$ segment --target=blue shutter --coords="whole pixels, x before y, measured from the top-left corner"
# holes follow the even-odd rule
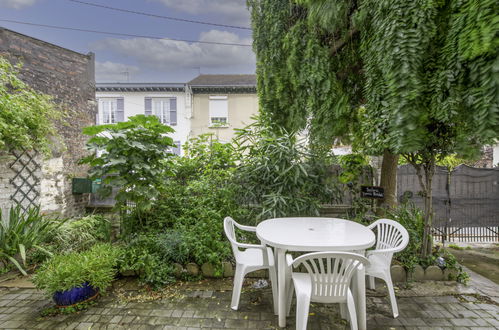
[[[117,98],[117,105],[116,118],[116,122],[123,122],[124,120],[124,98]]]
[[[172,126],[177,124],[177,99],[175,98],[170,98],[170,125],[172,125]]]
[[[146,97],[145,100],[145,115],[152,115],[152,98]]]

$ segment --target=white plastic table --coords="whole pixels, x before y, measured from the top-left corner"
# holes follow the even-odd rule
[[[286,327],[286,270],[285,255],[286,251],[314,252],[325,251],[352,251],[361,252],[375,244],[375,235],[370,229],[358,223],[342,219],[313,217],[298,217],[296,218],[276,218],[263,221],[256,228],[256,235],[264,244],[274,247],[276,256],[278,277],[278,304],[279,326]],[[366,330],[365,268],[361,268],[353,282],[359,329]]]

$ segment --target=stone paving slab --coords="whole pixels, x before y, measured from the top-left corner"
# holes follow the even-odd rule
[[[97,303],[86,310],[73,315],[60,315],[53,317],[41,317],[39,312],[52,305],[51,300],[35,289],[23,288],[0,288],[0,329],[180,329],[277,329],[277,318],[273,313],[271,294],[270,289],[245,289],[241,296],[240,311],[230,310],[231,291],[209,288],[209,283],[205,283],[206,289],[181,290],[175,295],[157,300],[141,302],[133,301],[123,301],[115,292],[100,298]],[[388,297],[380,295],[379,292],[369,292],[367,301],[368,321],[368,329],[499,329],[499,307],[494,301],[477,295],[456,295],[413,297],[400,296],[398,299],[400,315],[396,320],[392,318]],[[347,321],[341,319],[338,306],[334,304],[311,304],[308,329],[350,329]],[[292,310],[287,329],[295,329],[294,310]]]

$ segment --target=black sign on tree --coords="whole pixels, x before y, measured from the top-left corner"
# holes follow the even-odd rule
[[[376,186],[361,186],[361,197],[366,198],[384,199],[384,188]]]

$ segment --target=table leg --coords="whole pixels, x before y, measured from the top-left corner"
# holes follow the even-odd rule
[[[278,285],[278,293],[279,297],[278,301],[279,321],[278,323],[280,327],[286,327],[286,313],[287,315],[286,307],[287,303],[286,294],[286,267],[285,254],[285,250],[276,248],[277,253]]]
[[[366,303],[365,280],[365,267],[361,266],[355,274],[353,281],[353,288],[354,292],[353,293],[355,301],[357,315],[358,325],[358,330],[366,330],[367,326],[366,321]]]

